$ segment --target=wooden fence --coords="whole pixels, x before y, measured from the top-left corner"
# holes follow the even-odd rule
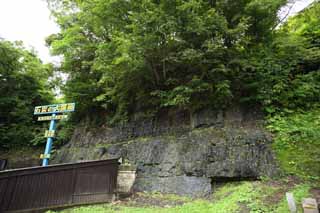
[[[0,172],[0,213],[7,212],[16,212],[45,209],[70,206],[80,204],[86,204],[110,201],[114,196],[116,190],[118,167],[118,159],[112,159],[114,160],[93,161],[71,164],[54,165],[45,167],[34,167]]]

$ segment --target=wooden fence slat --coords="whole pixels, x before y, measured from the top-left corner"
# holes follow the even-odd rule
[[[28,168],[2,172],[0,172],[0,212],[6,212],[26,210],[46,209],[69,205],[80,204],[85,204],[97,202],[107,202],[112,198],[117,184],[111,180],[117,179],[118,163],[118,159],[111,159],[113,160],[93,161],[80,163],[55,165],[52,166]]]

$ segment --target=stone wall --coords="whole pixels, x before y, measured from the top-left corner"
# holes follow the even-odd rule
[[[134,185],[134,191],[158,191],[164,193],[172,193],[197,197],[208,196],[213,190],[214,180],[245,178],[257,178],[261,176],[269,176],[277,174],[277,170],[271,147],[271,137],[262,127],[262,120],[260,115],[253,110],[246,111],[239,108],[233,108],[225,111],[214,111],[206,110],[192,114],[180,113],[168,116],[161,120],[153,119],[149,121],[142,121],[141,125],[137,122],[130,123],[126,126],[112,128],[104,127],[92,130],[82,126],[76,130],[70,143],[58,150],[54,159],[55,163],[75,162],[81,160],[90,160],[114,158],[121,157],[128,160],[131,164],[137,168],[137,175]]]
[[[0,159],[6,159],[8,163],[6,169],[14,169],[28,167],[40,166],[41,165],[40,154],[44,152],[42,148],[23,148],[18,150],[2,151],[0,149]]]
[[[100,127],[90,128],[85,124],[81,124],[76,128],[70,143],[66,146],[79,147],[85,147],[94,145],[99,144],[112,144],[117,143],[139,137],[152,136],[157,136],[165,134],[181,134],[190,130],[190,113],[185,111],[172,111],[168,112],[164,112],[160,114],[155,117],[147,119],[134,119],[130,122],[111,127],[106,125]]]

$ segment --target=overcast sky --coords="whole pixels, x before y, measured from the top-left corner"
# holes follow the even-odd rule
[[[59,32],[59,28],[50,17],[50,13],[44,0],[0,0],[0,37],[9,40],[13,41],[18,40],[22,40],[27,47],[34,47],[41,59],[45,62],[53,62],[59,59],[50,56],[48,48],[45,45],[45,38],[51,34]],[[310,4],[314,0],[299,0],[295,5],[290,14],[295,14],[305,7]]]
[[[27,47],[30,46],[34,47],[43,61],[47,62],[51,62],[55,59],[49,55],[49,51],[45,44],[45,38],[51,34],[59,32],[59,27],[55,23],[50,17],[50,13],[47,7],[47,3],[43,0],[0,0],[0,37],[13,41],[18,40],[22,40]]]

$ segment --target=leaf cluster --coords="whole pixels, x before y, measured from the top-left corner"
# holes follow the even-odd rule
[[[246,82],[246,89],[250,95],[244,99],[246,100],[250,99],[254,102],[260,102],[265,108],[268,113],[273,114],[281,112],[304,111],[317,107],[320,100],[320,44],[318,41],[319,36],[316,29],[320,24],[320,20],[318,17],[320,10],[320,4],[316,2],[313,6],[307,9],[297,16],[289,19],[287,23],[278,30],[270,42],[253,50],[249,55],[249,61],[247,70],[244,74],[244,78]]]
[[[43,133],[44,131],[42,125],[36,124],[33,117],[33,112],[34,106],[48,103],[53,100],[53,95],[48,79],[52,74],[52,66],[43,64],[32,51],[29,51],[24,48],[21,42],[12,43],[4,40],[0,40],[0,125],[0,148],[9,148],[23,146],[36,145],[40,143],[40,138],[44,143]]]
[[[192,111],[205,107],[224,107],[238,100],[243,94],[244,82],[242,78],[248,63],[247,50],[269,41],[272,37],[274,26],[278,23],[277,13],[280,7],[287,2],[283,0],[270,0],[262,2],[255,0],[228,1],[220,0],[201,1],[185,0],[139,0],[135,1],[119,0],[91,0],[87,1],[75,0],[48,0],[51,10],[62,30],[59,34],[50,36],[47,40],[54,54],[63,55],[64,59],[61,69],[70,75],[64,90],[66,98],[78,102],[78,119],[98,111],[108,112],[114,120],[121,120],[136,112],[172,107],[186,108]]]

